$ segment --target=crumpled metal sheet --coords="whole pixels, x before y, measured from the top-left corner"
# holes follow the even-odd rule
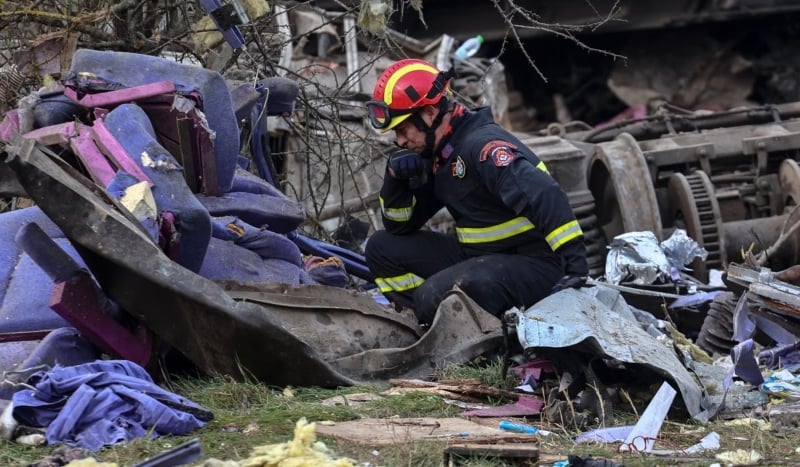
[[[626,364],[643,365],[668,379],[679,389],[686,407],[691,416],[698,416],[706,406],[701,386],[681,363],[673,350],[658,341],[641,328],[635,320],[630,318],[630,310],[617,291],[600,285],[587,289],[568,289],[552,295],[523,311],[516,310],[509,312],[517,314],[517,335],[524,349],[546,348],[555,349],[571,348],[576,351],[615,359]]]
[[[692,263],[695,257],[699,257],[704,262],[708,256],[708,252],[693,239],[687,235],[686,231],[682,229],[676,229],[670,236],[670,237],[660,243],[660,246],[666,256],[668,261],[671,265],[679,270],[686,270],[686,266]]]
[[[301,385],[334,386],[351,385],[353,381],[332,368],[309,344],[291,333],[281,321],[259,305],[233,299],[218,285],[175,263],[162,253],[132,216],[104,191],[56,158],[51,159],[35,147],[33,141],[21,138],[5,148],[9,154],[8,163],[32,198],[73,243],[107,295],[166,342],[181,352],[204,372],[241,378],[246,374],[274,385]]]
[[[455,285],[452,290],[442,299],[430,328],[416,343],[404,348],[377,348],[330,361],[332,365],[344,374],[355,379],[394,378],[426,378],[445,365],[467,363],[476,357],[502,347],[503,337],[500,320],[483,309]]]
[[[640,231],[621,234],[616,236],[609,246],[609,252],[606,259],[605,274],[606,280],[613,284],[618,284],[631,278],[633,283],[640,285],[647,285],[652,284],[659,280],[664,280],[670,277],[670,264],[655,235],[649,231]]]

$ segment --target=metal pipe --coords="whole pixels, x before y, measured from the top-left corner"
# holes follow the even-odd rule
[[[667,118],[660,116],[654,116],[621,122],[617,124],[588,131],[572,133],[564,136],[569,139],[595,143],[612,140],[621,133],[628,133],[637,139],[651,139],[670,133],[670,128],[677,132],[683,132],[760,123],[777,122],[782,120],[800,117],[800,102],[792,102],[783,104],[771,105],[696,116],[685,116],[671,115]]]
[[[346,85],[349,92],[361,92],[361,80],[358,75],[359,71],[359,66],[355,19],[351,14],[344,17],[343,23],[345,36],[345,44],[347,71],[348,76]]]
[[[282,47],[279,62],[279,66],[277,72],[279,76],[285,76],[291,65],[293,51],[292,38],[292,33],[287,10],[285,6],[281,5],[275,5],[275,10],[278,26],[277,28],[279,33],[283,35],[285,40]]]
[[[789,215],[725,222],[722,227],[728,261],[742,262],[742,250],[747,251],[753,243],[754,254],[762,251],[774,244],[779,237],[781,231]],[[783,243],[768,261],[771,268],[776,269],[782,269],[800,263],[800,235],[793,235]]]

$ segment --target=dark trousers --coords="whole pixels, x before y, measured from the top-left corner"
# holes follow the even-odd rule
[[[412,273],[426,280],[421,286],[406,291],[383,293],[389,300],[399,305],[412,308],[421,324],[430,324],[442,299],[456,285],[485,310],[498,317],[512,307],[527,308],[548,295],[553,286],[563,275],[563,269],[551,259],[517,254],[489,254],[476,256],[465,251],[455,237],[428,231],[420,231],[406,235],[395,235],[379,230],[367,242],[365,254],[367,263],[372,273],[379,278],[393,277]]]

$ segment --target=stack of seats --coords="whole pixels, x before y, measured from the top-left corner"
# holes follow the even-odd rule
[[[90,76],[109,85],[104,90],[127,88],[164,81],[173,81],[178,94],[193,100],[203,113],[212,138],[216,178],[215,194],[194,192],[187,183],[181,165],[166,147],[174,147],[176,141],[168,141],[158,120],[146,112],[154,110],[144,102],[126,102],[103,110],[85,108],[67,98],[64,92],[50,92],[36,96],[34,129],[76,120],[90,126],[94,118],[103,118],[108,130],[150,179],[159,217],[173,219],[179,245],[177,256],[169,256],[182,266],[212,280],[246,283],[275,282],[295,285],[322,282],[306,272],[300,250],[288,237],[305,219],[303,205],[287,197],[268,182],[239,167],[239,130],[229,89],[219,73],[157,57],[126,53],[83,49],[73,55],[70,76]],[[0,333],[43,337],[53,330],[64,329],[67,335],[75,336],[75,332],[64,319],[50,309],[50,299],[54,286],[53,280],[13,241],[21,225],[34,221],[83,268],[84,262],[56,225],[36,207],[0,214]],[[96,356],[95,350],[79,352],[75,358],[63,357],[73,363]],[[288,99],[273,95],[281,103],[284,114],[292,109]],[[11,357],[3,369],[15,368],[24,358]],[[85,89],[78,94],[84,95],[97,91]]]
[[[177,63],[162,58],[122,52],[98,51],[83,49],[74,54],[71,67],[72,74],[89,73],[99,79],[124,87],[133,87],[172,79],[178,93],[196,99],[199,109],[204,112],[213,137],[218,194],[192,193],[183,176],[180,164],[164,146],[163,136],[151,124],[152,116],[136,103],[123,104],[110,111],[105,118],[106,126],[154,183],[152,190],[160,213],[167,210],[175,215],[180,235],[180,264],[210,279],[244,282],[278,282],[296,284],[314,282],[304,272],[299,249],[282,235],[296,229],[306,218],[301,203],[289,199],[269,183],[239,168],[239,131],[229,89],[219,73],[194,66]],[[144,152],[160,162],[147,166],[139,156]],[[228,225],[240,226],[232,229]]]

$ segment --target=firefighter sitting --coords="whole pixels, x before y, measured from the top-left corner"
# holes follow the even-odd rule
[[[405,59],[394,63],[380,75],[373,92],[373,99],[367,103],[371,123],[376,129],[395,132],[398,149],[389,156],[380,198],[384,230],[376,232],[367,242],[365,253],[367,263],[381,292],[398,306],[412,308],[421,324],[430,325],[442,298],[456,285],[484,309],[498,317],[512,307],[527,308],[556,290],[583,285],[588,272],[583,234],[565,193],[535,154],[514,136],[494,122],[490,107],[470,110],[450,98],[449,84],[453,74],[440,71],[428,62],[416,59]],[[448,235],[420,228],[444,206],[455,220],[456,236]]]

